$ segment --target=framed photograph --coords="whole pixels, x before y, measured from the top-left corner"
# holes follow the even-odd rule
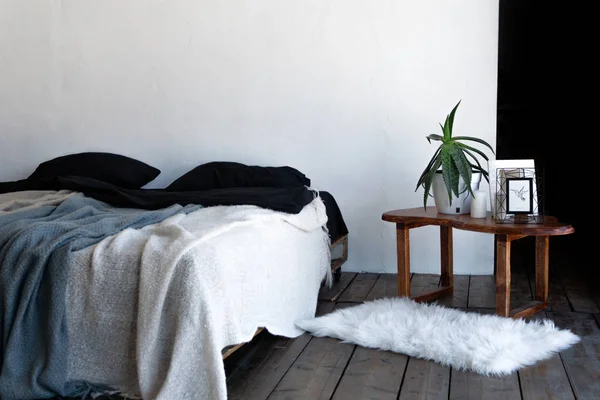
[[[506,178],[506,212],[509,214],[532,214],[534,209],[533,194],[534,194],[533,187],[533,178]]]
[[[505,180],[508,178],[519,178],[528,177],[535,178],[535,163],[533,159],[512,159],[510,160],[492,160],[488,161],[488,167],[490,187],[490,197],[492,214],[495,219],[504,220],[508,217],[506,209],[506,185]]]

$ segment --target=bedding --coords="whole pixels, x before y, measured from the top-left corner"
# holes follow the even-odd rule
[[[0,193],[4,193],[31,190],[67,190],[76,191],[116,207],[125,207],[152,210],[168,207],[173,204],[201,204],[205,206],[232,205],[253,205],[272,210],[290,213],[298,213],[318,195],[325,201],[327,216],[327,228],[332,242],[348,234],[348,230],[339,207],[334,197],[327,191],[318,191],[305,187],[289,187],[285,188],[267,187],[237,187],[223,188],[200,191],[184,191],[176,192],[163,189],[128,189],[92,178],[77,176],[60,176],[48,179],[28,179],[17,181],[0,183]]]
[[[311,181],[302,173],[296,169],[288,166],[261,166],[247,165],[237,162],[215,161],[200,165],[187,172],[170,184],[166,189],[168,191],[194,191],[236,187],[295,187],[310,186]]]
[[[42,398],[54,393],[72,392],[70,388],[64,389],[64,369],[67,353],[65,348],[68,338],[64,329],[64,298],[69,268],[65,267],[69,262],[72,253],[128,228],[138,228],[159,222],[179,212],[185,212],[198,208],[194,206],[184,207],[177,205],[162,210],[144,211],[111,207],[91,198],[80,195],[72,196],[66,193],[26,193],[21,211],[18,198],[11,194],[7,199],[0,195],[0,209],[3,213],[0,217],[0,319],[2,331],[0,350],[2,361],[0,369],[0,399]],[[40,207],[33,207],[34,201],[39,194]]]
[[[201,204],[205,206],[228,205],[253,205],[278,211],[293,213],[299,213],[303,207],[312,201],[316,195],[314,191],[305,187],[285,188],[261,187],[237,187],[198,191],[190,191],[172,192],[161,189],[128,189],[92,178],[79,176],[60,176],[47,179],[30,179],[6,183],[4,187],[0,184],[0,190],[9,191],[16,189],[21,190],[69,190],[83,193],[87,196],[97,199],[117,207],[126,207],[146,209],[159,209],[175,204]]]
[[[294,337],[302,333],[294,324],[295,319],[314,317],[318,291],[323,278],[331,279],[327,212],[324,200],[313,191],[295,193],[270,199],[263,191],[246,193],[250,200],[278,206],[284,209],[304,203],[297,214],[253,204],[234,204],[243,191],[220,193],[221,199],[229,199],[233,204],[193,205],[193,201],[219,198],[217,193],[178,194],[190,200],[189,206],[172,205],[159,208],[175,198],[158,191],[133,191],[78,177],[67,177],[43,182],[61,189],[0,194],[0,275],[2,338],[0,376],[0,398],[7,400],[81,395],[88,393],[116,392],[155,399],[196,398],[225,399],[227,395],[221,348],[250,340],[258,327],[266,327],[271,333]],[[147,208],[125,207],[138,201],[152,206]],[[102,197],[122,201],[120,207],[103,201]]]
[[[84,152],[61,156],[41,163],[30,176],[29,179],[48,179],[60,176],[81,176],[95,179],[113,184],[124,188],[135,189],[141,188],[156,178],[161,173],[159,169],[138,160],[123,155],[105,152]]]

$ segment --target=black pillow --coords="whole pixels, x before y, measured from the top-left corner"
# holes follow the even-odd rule
[[[39,179],[49,179],[62,176],[76,176],[92,178],[97,180],[106,182],[119,187],[129,189],[138,189],[155,179],[160,174],[160,170],[147,164],[129,157],[117,154],[102,152],[86,152],[74,154],[66,155],[41,163],[28,179],[32,180]]]
[[[167,191],[197,191],[224,188],[239,187],[297,187],[310,186],[310,180],[301,172],[291,167],[287,166],[271,167],[273,166],[251,166],[235,162],[231,162],[215,161],[200,165],[191,170],[177,179],[166,188]]]

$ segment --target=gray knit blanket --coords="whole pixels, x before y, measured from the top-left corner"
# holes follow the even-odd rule
[[[180,213],[185,214],[199,208],[198,206],[183,207],[178,205],[156,211],[116,208],[78,193],[64,192],[38,192],[0,195],[0,398],[4,400],[22,400],[48,398],[58,394],[64,396],[79,396],[91,391],[111,388],[94,387],[94,382],[68,381],[67,374],[69,339],[65,305],[67,282],[72,270],[72,255],[79,250],[86,248],[127,229],[139,229],[165,220]]]

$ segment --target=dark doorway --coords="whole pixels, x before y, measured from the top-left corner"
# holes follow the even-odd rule
[[[550,246],[551,253],[559,253],[576,261],[577,268],[596,268],[592,261],[591,226],[599,213],[592,208],[595,186],[593,173],[597,157],[594,153],[600,132],[600,122],[595,122],[596,72],[595,23],[591,22],[592,11],[563,2],[559,3],[524,0],[500,0],[498,71],[497,159],[533,158],[536,164],[544,173],[544,196],[545,214],[555,216],[574,225],[575,233],[569,236],[552,238]]]

